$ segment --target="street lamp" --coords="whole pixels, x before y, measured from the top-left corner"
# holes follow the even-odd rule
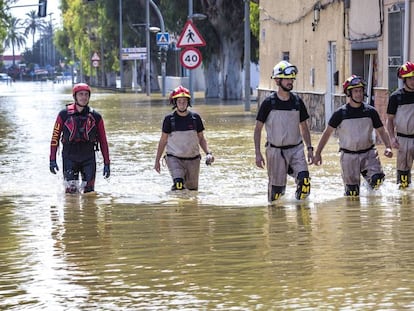
[[[146,0],[146,34],[147,50],[146,79],[146,88],[147,96],[151,95],[150,94],[150,43],[149,32],[157,32],[162,31],[162,33],[165,33],[165,29],[164,22],[162,15],[156,4],[151,0]],[[155,27],[150,27],[150,5],[153,7],[158,16],[160,23],[161,29],[157,27],[157,31],[155,31]],[[161,62],[162,84],[162,96],[165,96],[165,85],[166,67],[165,62]],[[150,30],[154,28],[154,31]]]
[[[150,77],[151,71],[151,67],[150,48],[150,33],[156,33],[160,31],[160,28],[156,27],[153,27],[149,26],[149,20],[147,20],[146,31],[146,47],[147,51],[146,68],[146,95],[150,97],[151,89],[151,81]]]
[[[160,10],[154,2],[153,0],[147,0],[151,6],[152,6],[156,13],[159,19],[161,29],[160,29],[163,34],[165,33],[165,29],[164,20]],[[166,77],[166,59],[162,58],[161,61],[161,70],[162,82],[162,86],[161,91],[162,89],[162,96],[165,96],[166,92],[165,87],[166,89],[166,81],[165,83]],[[163,47],[161,47],[160,50],[161,53],[165,53],[163,52],[167,50]]]

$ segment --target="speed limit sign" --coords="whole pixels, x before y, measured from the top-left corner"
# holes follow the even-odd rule
[[[194,69],[198,67],[201,63],[202,59],[202,56],[199,50],[195,48],[190,47],[183,50],[180,55],[180,61],[182,65],[188,69]]]

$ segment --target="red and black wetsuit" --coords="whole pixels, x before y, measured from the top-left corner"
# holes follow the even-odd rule
[[[76,109],[76,105],[74,103],[67,106],[67,108],[60,111],[56,119],[51,141],[50,156],[50,161],[56,161],[56,155],[60,140],[63,146],[62,154],[63,166],[63,172],[65,181],[78,181],[80,172],[82,177],[82,181],[86,184],[84,188],[84,192],[94,191],[94,187],[96,170],[95,148],[98,143],[104,160],[104,164],[110,164],[109,151],[103,119],[101,115],[93,109],[87,106],[80,112]]]

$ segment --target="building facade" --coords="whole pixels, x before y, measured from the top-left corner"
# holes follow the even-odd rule
[[[397,1],[385,0],[306,0],[296,1],[274,0],[260,0],[260,81],[258,89],[258,105],[275,87],[275,83],[270,77],[273,66],[281,60],[286,60],[297,66],[299,70],[295,84],[295,90],[304,100],[311,114],[311,130],[322,131],[334,110],[345,101],[342,86],[343,81],[352,74],[363,76],[367,82],[367,101],[376,107],[384,119],[389,94],[400,85],[396,73],[398,66],[407,60],[414,61],[414,28],[412,18],[414,7],[414,0]]]

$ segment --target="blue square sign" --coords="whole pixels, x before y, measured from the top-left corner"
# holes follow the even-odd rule
[[[165,33],[160,32],[156,34],[156,37],[157,45],[169,45],[170,42],[169,33],[165,32]]]

